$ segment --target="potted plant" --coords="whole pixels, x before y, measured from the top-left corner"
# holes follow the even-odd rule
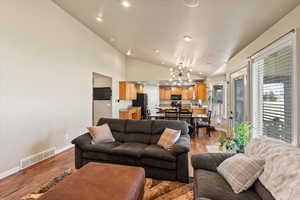
[[[220,143],[219,147],[219,151],[224,151],[224,146],[227,141],[227,138],[223,135],[225,134],[219,134],[218,141]]]
[[[226,147],[226,151],[231,152],[232,152],[236,149],[237,152],[240,153],[244,153],[244,150],[246,145],[250,139],[250,135],[252,127],[252,125],[251,124],[247,122],[242,122],[244,123],[237,123],[234,130],[234,134],[235,135],[227,137],[223,135],[225,134],[219,134],[218,140],[220,144],[219,149],[221,151],[225,150],[224,149],[224,147]]]
[[[238,153],[244,153],[244,150],[247,143],[249,142],[250,138],[250,134],[252,129],[252,125],[248,122],[244,122],[242,123],[237,123],[234,130],[235,134],[233,139],[236,145],[236,149]]]

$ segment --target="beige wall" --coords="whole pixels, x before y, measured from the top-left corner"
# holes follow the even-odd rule
[[[59,149],[70,145],[70,140],[84,132],[86,127],[92,124],[92,71],[112,77],[113,81],[113,101],[118,98],[118,80],[125,80],[125,56],[120,53],[62,10],[49,0],[38,1],[34,0],[8,0],[1,2],[0,11],[1,15],[0,20],[1,27],[0,36],[0,134],[1,141],[0,150],[0,173],[19,165],[20,159],[54,146]],[[113,115],[118,117],[119,104],[113,103]]]
[[[169,68],[165,66],[158,65],[145,62],[141,61],[140,60],[128,57],[126,63],[126,79],[130,81],[135,81],[156,80],[169,80],[170,76]],[[199,76],[191,75],[192,79],[200,79],[200,77]]]
[[[298,6],[291,12],[270,28],[264,33],[245,48],[236,55],[230,59],[229,63],[228,64],[228,72],[231,72],[237,70],[239,66],[245,62],[248,57],[249,57],[281,36],[285,34],[294,28],[299,28],[300,26],[300,6]]]

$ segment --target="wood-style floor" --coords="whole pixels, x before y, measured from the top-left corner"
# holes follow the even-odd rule
[[[47,183],[51,179],[61,174],[66,170],[74,167],[74,149],[71,149],[56,156],[17,173],[0,181],[0,200],[20,200],[24,196],[35,191],[43,184]],[[206,145],[216,143],[216,134],[212,134],[211,138],[204,134],[199,134],[204,136],[200,136],[191,140],[191,149],[190,156],[194,154],[199,153],[207,152]],[[190,164],[189,170],[190,176],[192,176],[193,170]]]

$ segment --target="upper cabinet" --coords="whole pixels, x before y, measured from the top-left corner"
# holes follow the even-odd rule
[[[166,87],[160,87],[160,99],[163,100],[169,100],[171,99],[171,95],[182,95],[182,99],[185,100],[195,100],[196,98],[196,87],[194,86],[176,87],[168,87],[164,86]]]
[[[196,87],[196,99],[199,100],[207,100],[207,91],[206,84],[202,82],[198,82],[200,83],[197,83],[195,87]]]
[[[136,88],[136,92],[139,93],[144,93],[144,86],[140,84],[136,84],[135,86]]]
[[[169,100],[171,99],[171,95],[172,91],[170,87],[160,87],[160,99],[163,100]]]
[[[135,100],[137,96],[137,91],[136,84],[130,82],[122,81],[120,82],[119,83],[119,99],[122,100]]]
[[[189,88],[185,87],[183,89],[182,87],[182,92],[181,93],[183,101],[184,100],[189,100],[189,94],[188,96]]]
[[[182,93],[182,88],[180,87],[172,87],[171,90],[171,94],[174,95],[181,95]]]
[[[188,99],[191,100],[189,99],[194,100],[196,99],[196,93],[195,86],[192,86],[188,88]]]

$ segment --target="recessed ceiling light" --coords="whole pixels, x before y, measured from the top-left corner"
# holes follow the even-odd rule
[[[166,62],[161,62],[162,65],[166,64],[164,63]]]
[[[130,2],[126,0],[122,0],[121,3],[122,6],[127,8],[131,7],[131,6]]]
[[[184,0],[184,5],[188,7],[194,8],[199,6],[200,2],[199,0]]]
[[[115,38],[111,37],[110,40],[111,42],[115,42]]]
[[[131,49],[129,49],[126,54],[127,56],[131,56],[132,54]]]
[[[153,51],[156,53],[158,53],[161,52],[157,49]]]
[[[104,20],[102,16],[99,16],[95,19],[99,22],[102,22]]]
[[[184,38],[185,41],[188,42],[192,41],[192,37],[188,35],[185,35]]]

